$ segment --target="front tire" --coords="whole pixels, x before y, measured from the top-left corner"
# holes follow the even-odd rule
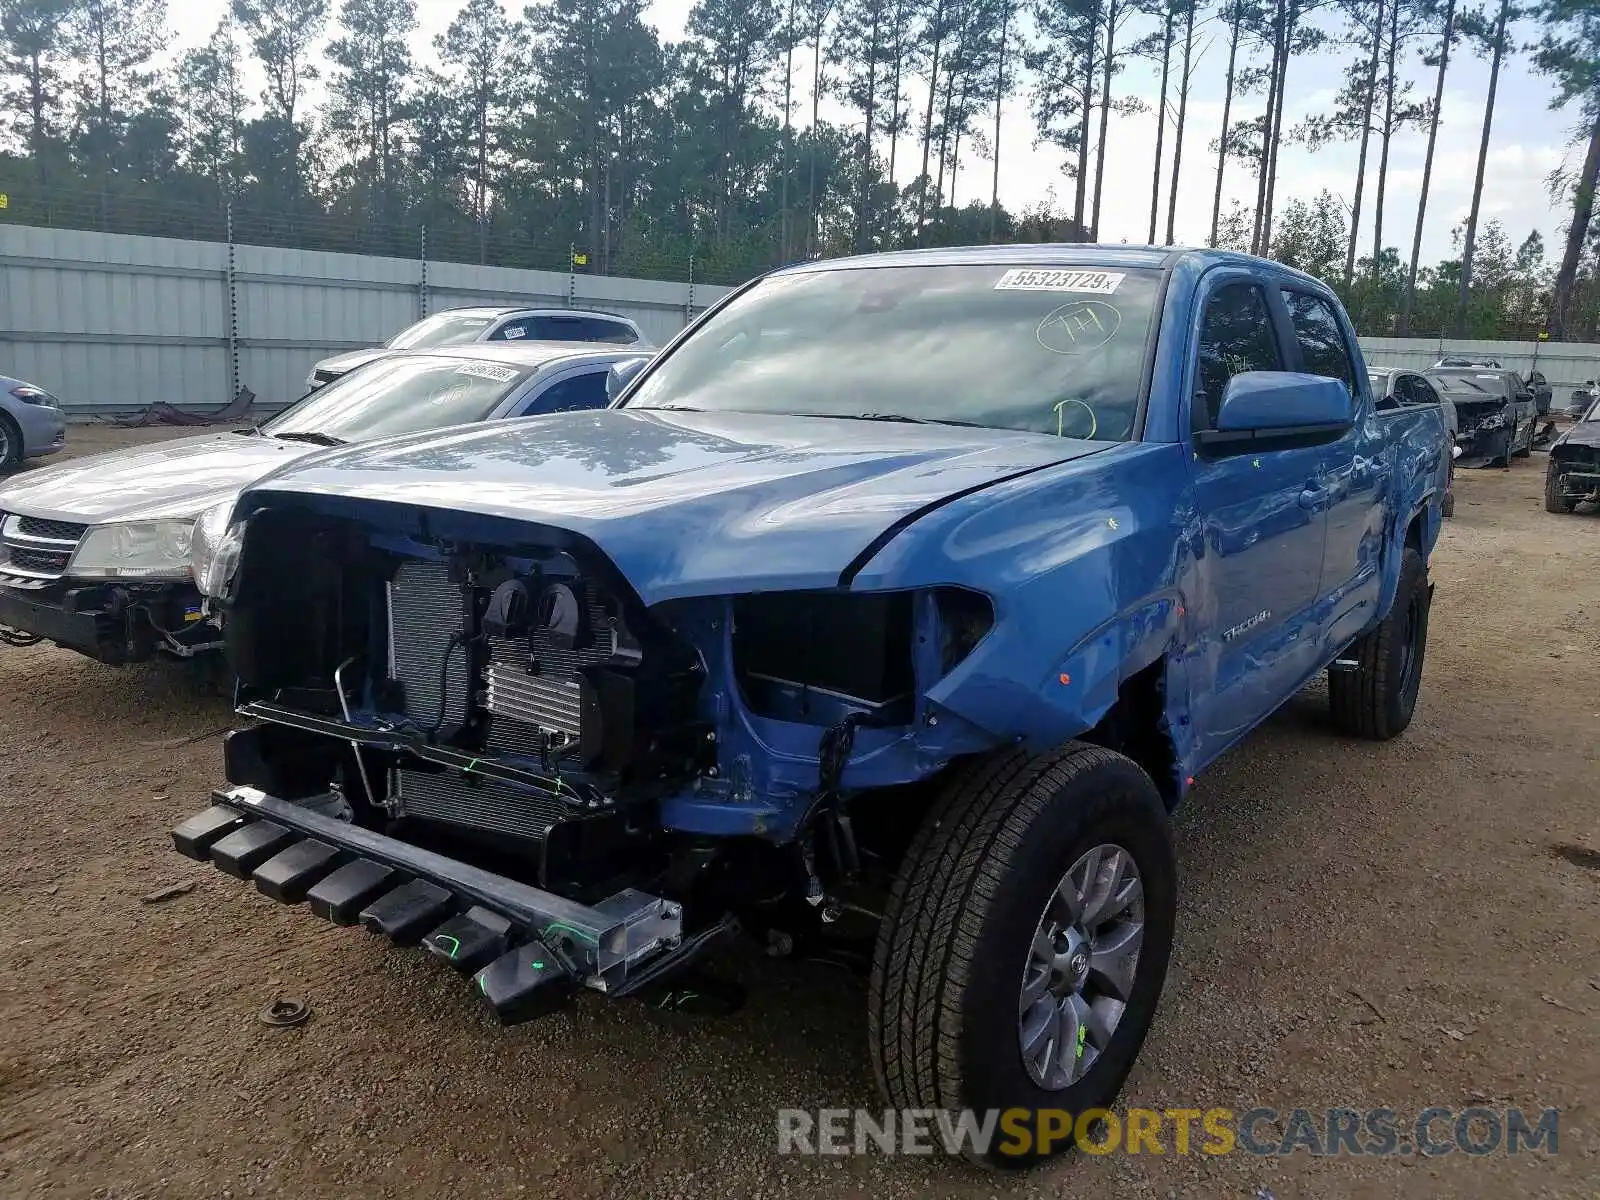
[[[876,945],[869,997],[869,1041],[874,1074],[886,1101],[897,1109],[922,1109],[1027,1110],[1032,1135],[1041,1129],[1040,1110],[1055,1110],[1057,1138],[1050,1146],[997,1133],[986,1154],[964,1145],[966,1157],[990,1166],[1025,1168],[1072,1147],[1079,1113],[1109,1106],[1120,1091],[1150,1027],[1165,977],[1176,917],[1176,864],[1166,809],[1150,777],[1130,759],[1100,747],[1073,743],[1042,758],[1012,750],[958,772],[919,830],[896,878]]]
[[[7,414],[0,412],[0,473],[13,471],[20,465],[23,455],[23,440],[21,430],[13,419]]]
[[[1398,589],[1390,611],[1378,627],[1362,637],[1346,653],[1360,664],[1356,669],[1329,670],[1329,699],[1334,723],[1342,732],[1371,740],[1389,740],[1404,731],[1412,719],[1419,690],[1424,659],[1431,599],[1426,566],[1419,552],[1408,546],[1403,553]]]
[[[1564,496],[1561,485],[1561,475],[1556,468],[1556,463],[1553,459],[1547,470],[1544,491],[1544,505],[1547,512],[1561,514],[1570,514],[1576,508],[1576,501]]]

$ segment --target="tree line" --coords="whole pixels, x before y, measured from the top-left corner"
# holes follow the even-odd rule
[[[1108,144],[1121,117],[1154,109],[1157,137],[1150,163],[1149,242],[1172,242],[1178,204],[1209,199],[1211,243],[1270,255],[1318,274],[1339,289],[1367,332],[1600,338],[1600,221],[1593,208],[1600,163],[1600,0],[1050,0],[696,0],[681,40],[665,42],[648,22],[645,0],[536,0],[514,14],[498,0],[466,0],[424,54],[413,53],[416,0],[233,0],[210,38],[171,61],[172,19],[165,0],[0,0],[0,189],[13,195],[6,217],[100,227],[180,234],[226,212],[245,226],[239,239],[413,255],[424,227],[432,256],[519,266],[577,262],[606,273],[674,274],[693,258],[696,277],[726,283],[793,259],[905,246],[1094,238],[1101,225]],[[1499,84],[1513,55],[1550,82],[1550,108],[1577,113],[1568,167],[1545,182],[1567,230],[1552,266],[1536,233],[1517,244],[1481,211]],[[1448,71],[1469,54],[1490,64],[1482,111],[1449,117],[1482,122],[1472,206],[1445,261],[1420,261]],[[999,203],[1000,155],[1028,153],[1029,138],[1064,153],[1063,193],[1014,214]],[[1358,163],[1347,195],[1291,196],[1278,164],[1284,147],[1351,143]],[[1384,228],[1392,150],[1402,137],[1426,143],[1420,199],[1407,229]],[[1343,62],[1342,86],[1332,110],[1291,124],[1285,100],[1311,55]],[[1202,68],[1222,81],[1222,117],[1196,163],[1190,101]],[[1033,129],[1004,130],[1007,102],[1025,99]],[[1158,82],[1152,95],[1128,86],[1126,70],[1147,63]],[[1223,207],[1224,184],[1243,179],[1252,201]],[[265,85],[255,95],[245,82],[248,59]]]

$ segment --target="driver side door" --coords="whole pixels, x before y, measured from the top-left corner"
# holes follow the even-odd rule
[[[1203,633],[1196,648],[1203,662],[1196,706],[1202,761],[1212,760],[1276,706],[1313,666],[1318,640],[1309,622],[1317,596],[1324,557],[1327,494],[1323,446],[1307,446],[1226,452],[1207,451],[1191,436],[1191,455],[1199,534],[1193,586],[1186,598]],[[1274,283],[1240,272],[1226,272],[1207,288],[1196,336],[1189,392],[1191,432],[1213,429],[1229,379],[1245,371],[1284,371],[1290,366],[1288,321]]]

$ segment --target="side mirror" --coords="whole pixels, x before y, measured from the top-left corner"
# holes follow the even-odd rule
[[[1199,432],[1197,443],[1213,452],[1240,452],[1271,447],[1274,443],[1303,444],[1332,440],[1349,429],[1354,421],[1354,402],[1345,384],[1341,380],[1295,372],[1254,371],[1237,374],[1230,379],[1219,408],[1216,429]]]
[[[623,360],[612,365],[607,374],[606,385],[607,401],[615,401],[622,392],[640,373],[650,360],[647,356]]]

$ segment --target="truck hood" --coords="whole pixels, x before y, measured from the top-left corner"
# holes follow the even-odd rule
[[[224,432],[178,439],[89,456],[19,474],[0,487],[0,510],[89,525],[137,519],[193,517],[210,505],[228,499],[272,470],[322,448],[310,444],[278,440],[270,437]]]
[[[440,537],[492,539],[489,518],[550,526],[580,535],[609,556],[649,605],[680,596],[838,586],[842,573],[878,539],[948,499],[1018,475],[1104,450],[1113,444],[1002,430],[737,413],[615,409],[557,414],[327,451],[252,488],[251,501],[269,502],[276,492],[323,498],[311,506],[358,517],[373,502],[406,510],[405,528],[425,527]],[[395,518],[368,510],[365,517],[392,526]]]

